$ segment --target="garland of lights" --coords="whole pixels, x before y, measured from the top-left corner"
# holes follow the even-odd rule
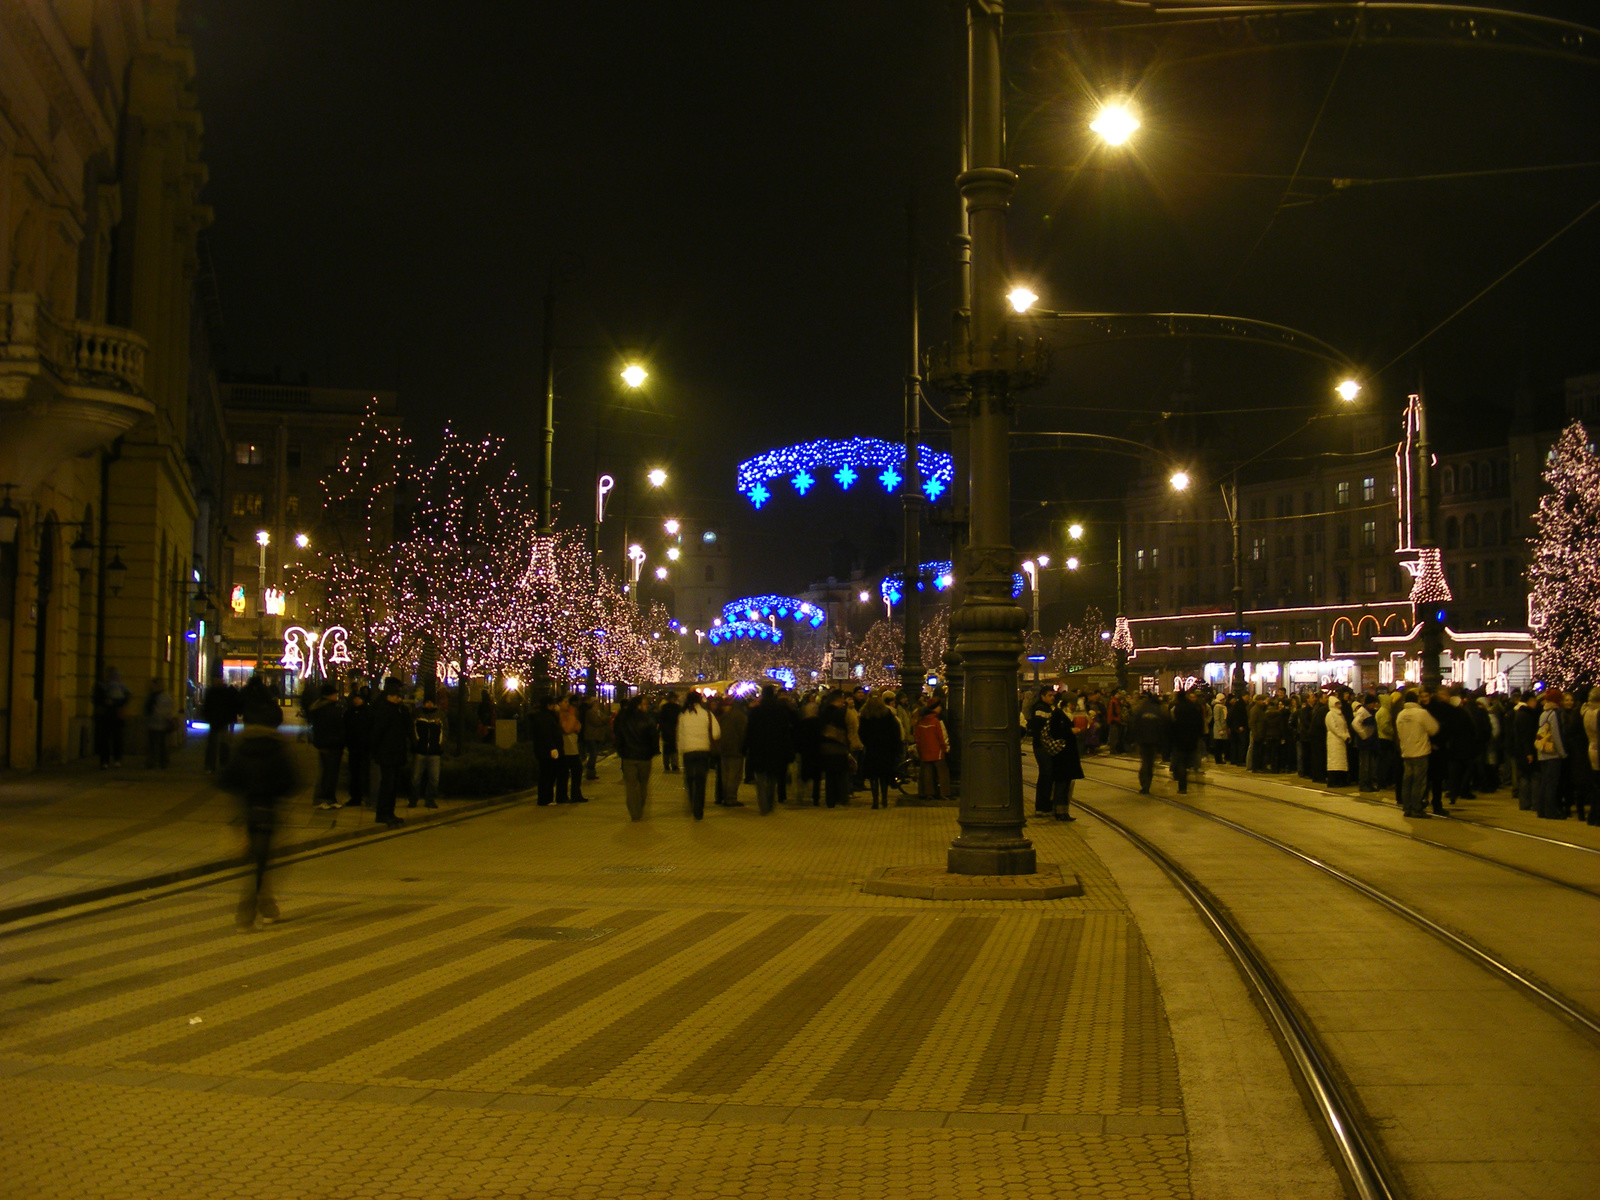
[[[803,497],[824,477],[829,477],[847,493],[855,482],[867,475],[874,477],[886,493],[894,494],[901,484],[906,457],[905,445],[874,438],[859,437],[846,440],[820,439],[770,451],[739,463],[736,475],[736,488],[759,509],[772,498],[774,481],[787,478],[794,491]],[[951,455],[925,446],[917,447],[922,491],[931,500],[936,500],[952,485],[954,468]]]
[[[775,646],[783,644],[784,636],[782,632],[763,622],[748,620],[736,620],[714,625],[707,633],[708,640],[714,645],[740,640],[763,641]]]
[[[1409,599],[1413,606],[1452,601],[1453,597],[1443,570],[1440,549],[1435,547],[1416,548],[1418,559],[1400,564],[1413,574],[1414,580]]]
[[[774,595],[761,595],[737,599],[725,605],[722,610],[723,621],[730,623],[746,620],[754,622],[774,615],[780,619],[790,619],[807,624],[814,628],[820,627],[826,620],[826,611],[821,607],[799,599]]]
[[[949,589],[954,583],[953,564],[949,559],[921,564],[917,589],[925,592],[927,583],[931,582],[937,592]],[[898,605],[903,600],[903,581],[901,573],[896,572],[885,577],[880,584],[880,598],[890,605]],[[1024,577],[1019,573],[1013,573],[1012,599],[1020,598],[1025,586]]]
[[[1115,618],[1115,626],[1110,642],[1112,649],[1127,654],[1132,654],[1135,648],[1135,644],[1128,619],[1124,616],[1120,615]]]

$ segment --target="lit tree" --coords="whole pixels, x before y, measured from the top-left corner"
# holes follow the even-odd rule
[[[1551,685],[1567,689],[1578,683],[1600,682],[1600,457],[1583,423],[1575,421],[1558,438],[1543,477],[1551,490],[1541,498],[1535,518],[1537,530],[1531,541],[1532,556],[1528,572],[1529,622],[1535,637],[1535,658],[1538,675]]]
[[[660,602],[653,602],[642,623],[640,633],[650,660],[649,682],[658,684],[677,682],[682,678],[682,648],[669,611]]]
[[[944,656],[949,646],[949,609],[939,609],[924,620],[920,633],[921,660],[927,671],[943,677],[944,672]]]
[[[368,403],[360,423],[347,442],[333,471],[321,481],[323,500],[321,519],[311,526],[308,557],[295,568],[292,578],[294,589],[308,601],[312,618],[324,628],[337,625],[346,629],[352,672],[377,679],[412,659],[416,651],[397,606],[393,553],[396,498],[405,485],[409,440],[382,421],[375,398]]]
[[[1052,663],[1060,674],[1066,674],[1069,670],[1095,666],[1109,660],[1108,644],[1101,636],[1106,630],[1105,620],[1099,609],[1093,605],[1086,607],[1082,621],[1066,624],[1052,641],[1049,652]]]
[[[872,689],[896,689],[899,683],[897,669],[904,646],[904,634],[902,623],[879,620],[869,628],[861,643],[860,658],[863,665],[862,683]]]

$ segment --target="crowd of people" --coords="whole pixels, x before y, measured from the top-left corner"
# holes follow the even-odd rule
[[[1169,764],[1179,793],[1186,792],[1190,774],[1203,771],[1207,757],[1261,774],[1291,774],[1335,788],[1352,787],[1363,793],[1392,792],[1409,816],[1445,815],[1445,805],[1509,787],[1521,808],[1546,819],[1600,820],[1600,687],[1487,694],[1456,685],[1358,693],[1347,687],[1241,697],[1204,687],[1168,694],[1057,690],[1047,684],[1024,704],[1023,717],[1040,773],[1035,811],[1066,813],[1073,779],[1081,776],[1081,756],[1091,753],[1138,753],[1140,792],[1149,791],[1157,759]]]

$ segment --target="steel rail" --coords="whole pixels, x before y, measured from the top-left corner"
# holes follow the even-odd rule
[[[1266,800],[1422,844],[1462,856],[1543,882],[1569,889],[1600,900],[1600,891],[1470,850],[1440,842],[1403,830],[1392,828],[1345,814],[1333,812],[1287,798],[1252,792],[1242,788],[1205,780],[1202,785],[1212,792],[1221,791],[1255,800]],[[1355,797],[1347,798],[1378,807],[1388,808],[1381,802]],[[1479,824],[1463,820],[1463,824]]]
[[[1533,978],[1373,885],[1289,844],[1236,822],[1168,797],[1151,795],[1150,798],[1219,824],[1271,847],[1326,874],[1414,924],[1504,982],[1523,991],[1561,1013],[1595,1037],[1600,1037],[1600,1019]],[[1138,791],[1126,785],[1101,781],[1103,785],[1130,792]]]
[[[1302,1084],[1333,1147],[1341,1173],[1358,1200],[1397,1200],[1402,1193],[1391,1182],[1387,1168],[1354,1116],[1355,1108],[1309,1029],[1289,1001],[1286,991],[1243,933],[1209,892],[1163,851],[1119,821],[1079,799],[1077,806],[1121,835],[1153,861],[1183,893],[1230,955],[1262,1004],[1288,1062]]]

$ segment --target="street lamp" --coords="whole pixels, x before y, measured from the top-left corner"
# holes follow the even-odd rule
[[[1080,566],[1080,560],[1074,556],[1066,558],[1065,565],[1066,569],[1070,571],[1077,571]]]
[[[681,527],[680,522],[676,519],[668,519],[664,525],[665,532],[670,536],[676,536],[680,533]]]
[[[1116,101],[1103,106],[1088,127],[1110,146],[1122,146],[1140,127],[1141,123],[1124,102]]]
[[[620,373],[622,380],[631,389],[639,389],[648,377],[648,373],[643,367],[636,364],[628,364]]]
[[[1007,299],[1015,313],[1026,314],[1038,300],[1038,295],[1025,286],[1017,285],[1008,292]]]
[[[1036,636],[1040,631],[1040,598],[1038,582],[1038,565],[1033,559],[1023,561],[1020,565],[1024,573],[1028,576],[1032,598],[1032,631]]]
[[[1084,526],[1080,523],[1074,522],[1068,526],[1067,531],[1068,537],[1072,540],[1077,541],[1082,539],[1084,535]]]
[[[296,535],[294,540],[297,547],[301,549],[305,549],[309,546],[310,542],[309,536],[303,532]]]
[[[666,555],[669,561],[677,562],[681,555],[681,551],[677,546],[667,548]]]
[[[1360,383],[1352,378],[1346,378],[1336,386],[1335,391],[1344,402],[1353,402],[1361,392],[1362,388]]]
[[[667,580],[669,572],[667,567],[663,566],[658,566],[655,572],[655,576],[659,581],[663,581]]]
[[[667,472],[663,469],[659,468],[655,468],[648,472],[647,479],[651,486],[657,488],[664,486],[668,478]]]
[[[1170,486],[1177,491],[1184,491],[1189,487],[1191,480],[1187,472],[1180,470],[1173,472],[1169,479]]]

